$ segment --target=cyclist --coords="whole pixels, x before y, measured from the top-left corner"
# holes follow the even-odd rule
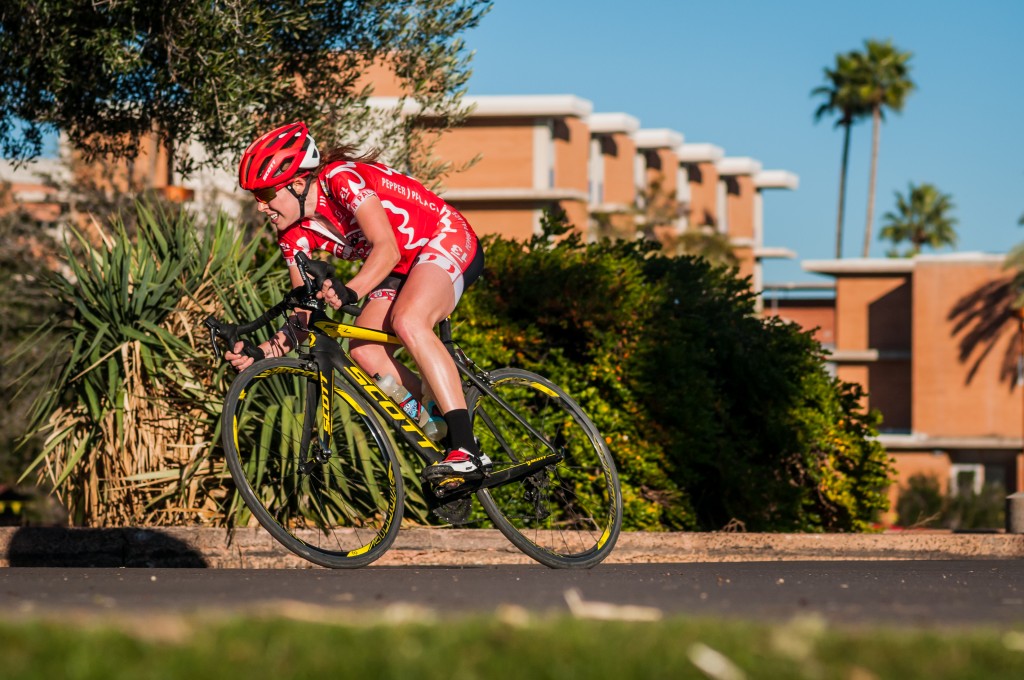
[[[321,156],[304,122],[294,122],[258,137],[244,152],[239,168],[239,185],[254,194],[259,212],[266,214],[274,228],[294,287],[303,285],[294,258],[296,252],[324,251],[343,259],[364,261],[357,274],[345,284],[331,277],[317,294],[334,309],[367,298],[357,322],[362,327],[394,333],[402,340],[429,385],[448,427],[446,458],[425,468],[424,477],[434,485],[455,486],[480,477],[490,462],[475,443],[457,369],[445,346],[433,332],[434,326],[453,311],[465,289],[477,279],[483,268],[483,251],[471,226],[457,210],[415,180],[377,161],[375,153],[356,156],[352,147],[337,147]],[[395,349],[376,343],[352,340],[349,349],[354,360],[371,375],[391,376],[422,403],[425,389],[418,376],[393,358]],[[280,357],[298,346],[305,338],[303,318],[292,317],[269,341],[258,345],[266,357]],[[240,342],[225,357],[239,372],[254,361],[243,354]]]

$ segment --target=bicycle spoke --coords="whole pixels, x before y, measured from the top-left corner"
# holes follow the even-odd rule
[[[496,469],[549,455],[549,444],[562,459],[523,479],[483,490],[478,494],[485,510],[497,527],[526,553],[548,566],[591,566],[601,561],[613,547],[621,522],[621,504],[617,478],[609,452],[593,425],[574,402],[560,390],[539,376],[515,369],[492,371],[492,389],[501,397],[498,401],[476,387],[469,400],[474,422],[474,431],[483,451],[491,457]],[[502,407],[502,402],[517,412],[512,414]],[[545,442],[535,437],[536,432],[544,436]]]

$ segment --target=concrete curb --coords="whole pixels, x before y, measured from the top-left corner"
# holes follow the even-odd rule
[[[659,563],[765,561],[999,559],[1024,558],[1024,534],[958,534],[938,532],[911,532],[870,534],[627,533],[623,533],[606,563]],[[261,527],[233,530],[201,528],[125,528],[105,529],[0,527],[0,567],[181,567],[236,568],[309,568],[310,564],[286,551]],[[494,530],[438,529],[402,529],[393,547],[376,565],[462,566],[534,563]]]

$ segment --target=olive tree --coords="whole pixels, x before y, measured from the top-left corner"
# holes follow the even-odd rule
[[[390,161],[407,166],[413,148],[421,166],[412,169],[429,181],[439,168],[417,143],[434,141],[437,135],[418,135],[397,112],[383,119],[366,102],[373,92],[359,77],[371,66],[385,61],[394,71],[408,99],[435,113],[434,125],[449,126],[465,113],[459,101],[469,74],[469,55],[458,35],[475,25],[490,6],[490,0],[310,0],[284,3],[271,0],[182,0],[173,3],[144,0],[6,0],[0,7],[0,152],[21,162],[40,155],[46,135],[59,131],[89,160],[99,157],[130,158],[138,152],[140,139],[153,133],[172,152],[167,174],[187,174],[204,165],[229,166],[256,133],[291,120],[305,119],[318,139],[358,142],[369,136],[391,149]],[[197,143],[206,151],[203,158],[192,157],[185,146]]]

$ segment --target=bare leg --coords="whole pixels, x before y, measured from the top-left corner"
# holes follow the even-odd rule
[[[457,369],[445,346],[434,332],[434,326],[452,312],[455,306],[455,294],[451,280],[446,272],[435,264],[421,263],[413,268],[393,305],[391,322],[395,332],[403,341],[432,390],[441,410],[445,413],[455,409],[467,409]]]
[[[393,357],[399,347],[369,341],[351,340],[349,345],[350,353],[357,364],[372,376],[376,374],[393,376],[419,400],[421,396],[421,384],[418,376]],[[369,329],[391,331],[390,316],[393,304],[389,299],[378,299],[367,302],[357,321],[358,326]]]

